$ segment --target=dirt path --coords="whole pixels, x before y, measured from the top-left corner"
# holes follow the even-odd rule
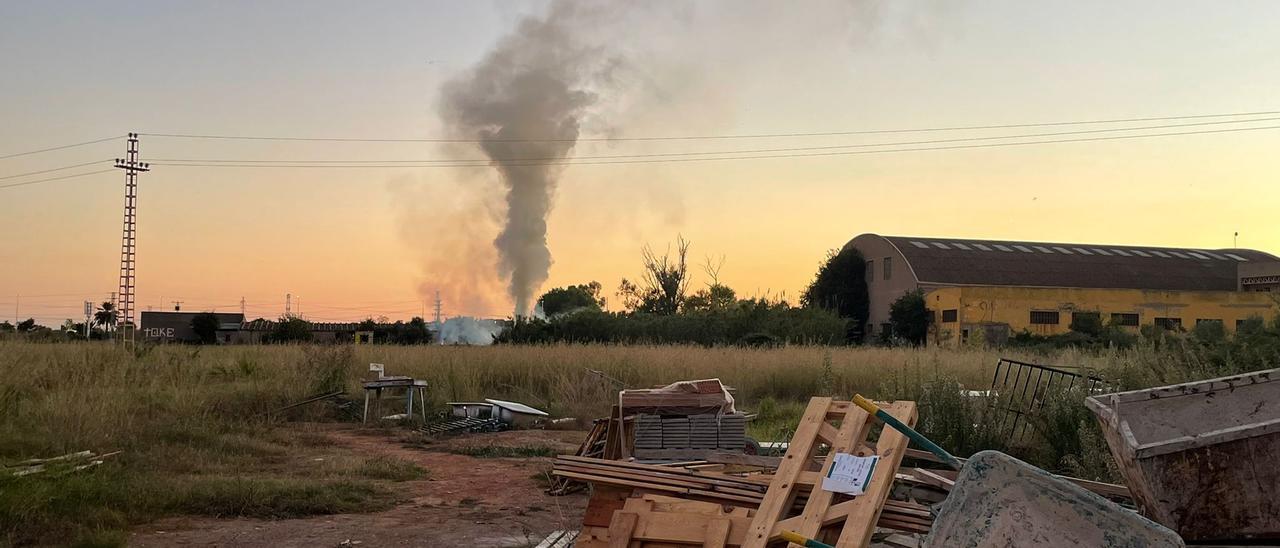
[[[363,546],[451,546],[506,547],[533,546],[550,531],[579,528],[585,503],[584,494],[550,498],[531,476],[549,467],[549,458],[475,458],[442,451],[450,446],[491,445],[514,447],[535,445],[550,446],[561,452],[572,452],[583,433],[571,432],[528,431],[470,435],[434,445],[427,449],[410,448],[386,435],[363,433],[357,429],[344,426],[326,432],[335,444],[364,456],[385,455],[413,462],[430,471],[430,479],[393,484],[391,488],[400,489],[412,500],[385,511],[367,514],[343,514],[275,521],[251,519],[169,518],[139,528],[130,538],[131,546],[273,546],[300,547],[354,545]]]

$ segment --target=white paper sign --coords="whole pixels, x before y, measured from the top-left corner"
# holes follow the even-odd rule
[[[880,456],[861,457],[843,453],[837,453],[834,458],[832,467],[822,482],[822,489],[829,491],[853,495],[859,495],[863,494]]]

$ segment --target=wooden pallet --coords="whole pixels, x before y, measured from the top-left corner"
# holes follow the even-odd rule
[[[907,438],[892,428],[883,428],[874,445],[867,440],[875,419],[852,403],[822,397],[812,398],[784,456],[755,515],[743,548],[764,548],[784,531],[793,531],[807,538],[817,538],[823,529],[839,530],[837,545],[844,547],[862,547],[869,543],[892,486],[894,477],[908,444]],[[835,493],[821,489],[821,479],[830,471],[836,452],[870,456],[873,452],[881,457],[864,494],[834,505]],[[908,425],[914,425],[916,417],[915,402],[880,403],[881,408]],[[793,516],[797,497],[808,492],[808,497],[799,513]],[[821,458],[819,469],[813,469],[815,458]]]
[[[587,436],[576,452],[575,456],[596,458],[603,455],[609,422],[607,419],[597,419]],[[561,476],[553,476],[547,494],[554,496],[562,496],[585,488],[586,484]]]
[[[574,548],[576,539],[579,537],[579,531],[556,530],[551,533],[542,541],[534,548]]]

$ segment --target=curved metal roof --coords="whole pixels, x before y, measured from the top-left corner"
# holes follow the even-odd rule
[[[1237,266],[1242,263],[1280,261],[1275,255],[1250,249],[1222,249],[1218,250],[1061,243],[930,238],[924,237],[881,236],[899,250],[920,282],[948,285],[985,285],[1172,290],[1237,290]]]

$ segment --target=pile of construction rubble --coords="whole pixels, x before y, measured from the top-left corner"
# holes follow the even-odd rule
[[[654,390],[623,390],[609,418],[598,420],[577,455],[556,458],[552,495],[590,487],[591,493],[579,532],[557,531],[540,546],[625,547],[718,546],[722,547],[811,546],[861,547],[866,546],[1183,546],[1187,543],[1256,543],[1280,538],[1280,416],[1278,369],[1182,385],[1089,397],[1087,403],[1098,416],[1127,485],[1117,485],[1056,476],[1000,452],[984,451],[966,460],[954,458],[915,431],[916,403],[907,401],[879,402],[812,397],[782,456],[752,455],[731,391],[716,380],[687,381]]]

